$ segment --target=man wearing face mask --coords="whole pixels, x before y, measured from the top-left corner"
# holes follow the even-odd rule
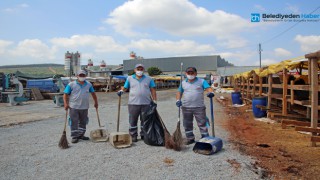
[[[132,140],[133,142],[137,142],[138,131],[138,127],[137,125],[138,121],[138,117],[140,116],[141,124],[141,128],[140,135],[142,140],[144,137],[142,129],[143,127],[143,123],[141,119],[141,116],[142,112],[146,111],[148,107],[152,100],[152,99],[155,104],[157,99],[155,87],[156,87],[154,80],[148,76],[147,76],[143,74],[144,70],[144,65],[142,64],[136,64],[134,70],[135,74],[131,76],[128,77],[123,87],[117,93],[118,97],[122,95],[126,89],[130,89],[129,96],[128,106],[129,118],[129,125],[130,123],[129,132],[130,136],[131,134]],[[151,100],[150,96],[152,96]]]
[[[98,101],[92,85],[90,82],[86,81],[86,71],[80,70],[77,74],[77,80],[69,83],[66,87],[64,91],[64,97],[63,95],[64,103],[64,107],[67,112],[68,108],[71,121],[71,126],[70,124],[71,131],[72,143],[78,143],[79,139],[84,140],[89,140],[89,138],[84,135],[86,131],[86,125],[88,120],[89,98],[89,94],[91,94],[94,101],[94,107],[98,109]]]
[[[209,136],[208,131],[206,124],[207,120],[206,113],[206,108],[204,102],[204,98],[203,94],[205,90],[207,93],[207,97],[211,98],[214,97],[214,94],[211,87],[209,85],[204,79],[197,78],[197,71],[195,67],[188,67],[186,70],[186,76],[187,76],[186,80],[183,80],[180,86],[176,95],[176,106],[178,107],[182,106],[183,121],[183,125],[185,130],[185,133],[187,140],[185,143],[187,145],[191,144],[195,142],[195,137],[193,133],[193,117],[195,117],[198,126],[200,130],[201,136],[202,138],[208,136]],[[183,98],[181,102],[181,100],[183,94]]]

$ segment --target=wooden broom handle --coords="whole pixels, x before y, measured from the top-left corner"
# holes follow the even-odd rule
[[[65,120],[64,127],[64,131],[66,131],[66,127],[68,114],[68,110],[66,110]]]

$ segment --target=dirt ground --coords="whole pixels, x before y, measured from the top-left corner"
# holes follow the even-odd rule
[[[284,129],[281,128],[281,123],[277,123],[263,122],[255,120],[252,111],[245,111],[251,109],[251,105],[247,105],[242,107],[231,107],[230,95],[224,102],[219,102],[225,107],[225,111],[228,116],[227,126],[224,126],[230,133],[229,141],[233,143],[238,150],[257,159],[256,166],[265,169],[264,174],[267,177],[273,177],[276,179],[320,179],[320,145],[318,142],[317,147],[311,147],[310,136],[309,134],[303,134],[296,131],[291,126]],[[223,96],[227,96],[224,93]]]

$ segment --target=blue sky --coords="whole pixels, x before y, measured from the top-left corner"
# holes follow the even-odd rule
[[[276,1],[264,0],[257,1],[247,0],[141,0],[124,1],[120,0],[43,0],[1,0],[0,5],[0,65],[51,63],[63,64],[65,51],[75,52],[80,51],[83,65],[91,58],[96,66],[103,60],[110,65],[122,64],[123,59],[129,59],[129,54],[132,50],[139,56],[147,58],[207,55],[219,55],[235,65],[259,65],[258,43],[262,43],[262,65],[302,56],[307,53],[320,50],[320,18],[314,18],[312,22],[264,22],[260,16],[260,22],[251,22],[251,13],[268,14],[308,14],[315,10],[311,15],[320,15],[320,0],[280,0]]]

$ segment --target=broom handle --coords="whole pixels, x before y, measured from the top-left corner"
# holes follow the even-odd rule
[[[68,114],[68,110],[66,110],[65,120],[64,127],[64,131],[66,131],[66,127]]]
[[[183,62],[181,62],[180,67],[180,85],[182,89],[182,74]],[[178,118],[178,122],[180,122],[180,116],[181,108],[179,105]],[[181,101],[181,98],[182,94],[180,93],[179,101]]]
[[[99,126],[101,129],[101,125],[99,116],[98,109],[96,107],[96,112]]]
[[[118,105],[118,111],[117,124],[117,132],[119,132],[119,128],[120,116],[120,108],[121,100],[121,96],[119,96]]]
[[[210,100],[210,104],[211,118],[211,122],[212,136],[215,137],[214,125],[214,121],[213,106],[213,101],[211,96]]]

